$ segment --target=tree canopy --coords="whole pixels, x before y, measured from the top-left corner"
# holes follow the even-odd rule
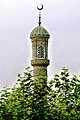
[[[40,120],[80,120],[80,77],[75,75],[71,76],[70,77],[68,69],[64,68],[62,70],[60,74],[55,74],[53,78],[50,82],[47,82],[46,79],[47,79],[45,74],[43,71],[41,74],[38,78],[38,79],[33,80],[32,71],[28,68],[26,68],[26,70],[23,74],[19,74],[18,77],[17,83],[11,88],[6,87],[1,91],[0,96],[0,120]]]

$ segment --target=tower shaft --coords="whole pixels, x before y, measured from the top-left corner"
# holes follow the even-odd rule
[[[35,60],[31,60],[31,64],[33,67],[33,74],[35,78],[39,76],[41,73],[41,72],[45,72],[46,77],[47,75],[47,67],[49,64],[49,60],[45,59],[46,60],[40,59],[42,60],[36,59]]]
[[[42,4],[42,8],[38,8],[37,6],[37,8],[39,11],[39,26],[33,29],[30,35],[31,40],[32,44],[32,57],[31,64],[33,67],[33,74],[34,78],[38,78],[38,76],[42,73],[40,72],[45,72],[46,77],[47,75],[47,66],[49,65],[48,54],[48,40],[50,37],[50,36],[47,30],[41,26],[41,10],[43,9],[43,5]]]

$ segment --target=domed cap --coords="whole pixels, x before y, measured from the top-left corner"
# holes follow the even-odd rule
[[[30,38],[43,37],[49,38],[50,36],[47,30],[41,26],[37,26],[39,27],[34,28],[31,33],[30,36]]]

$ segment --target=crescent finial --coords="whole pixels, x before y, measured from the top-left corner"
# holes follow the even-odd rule
[[[41,23],[41,10],[43,9],[43,5],[41,3],[41,7],[40,9],[37,5],[37,9],[39,10],[39,22],[38,22],[40,27]]]
[[[40,9],[37,5],[37,9],[39,10],[42,10],[43,9],[43,5],[41,3],[41,7]]]

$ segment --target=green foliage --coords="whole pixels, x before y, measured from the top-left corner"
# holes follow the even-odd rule
[[[38,79],[33,80],[32,73],[32,71],[30,71],[30,68],[27,68],[24,74],[20,74],[18,75],[18,79],[16,84],[12,89],[5,87],[4,90],[1,91],[0,96],[0,120],[40,120],[80,120],[80,77],[78,77],[75,75],[72,77],[70,77],[68,70],[69,69],[63,68],[60,74],[55,74],[53,79],[48,83],[47,84],[47,79],[45,74],[44,72],[40,75]]]

